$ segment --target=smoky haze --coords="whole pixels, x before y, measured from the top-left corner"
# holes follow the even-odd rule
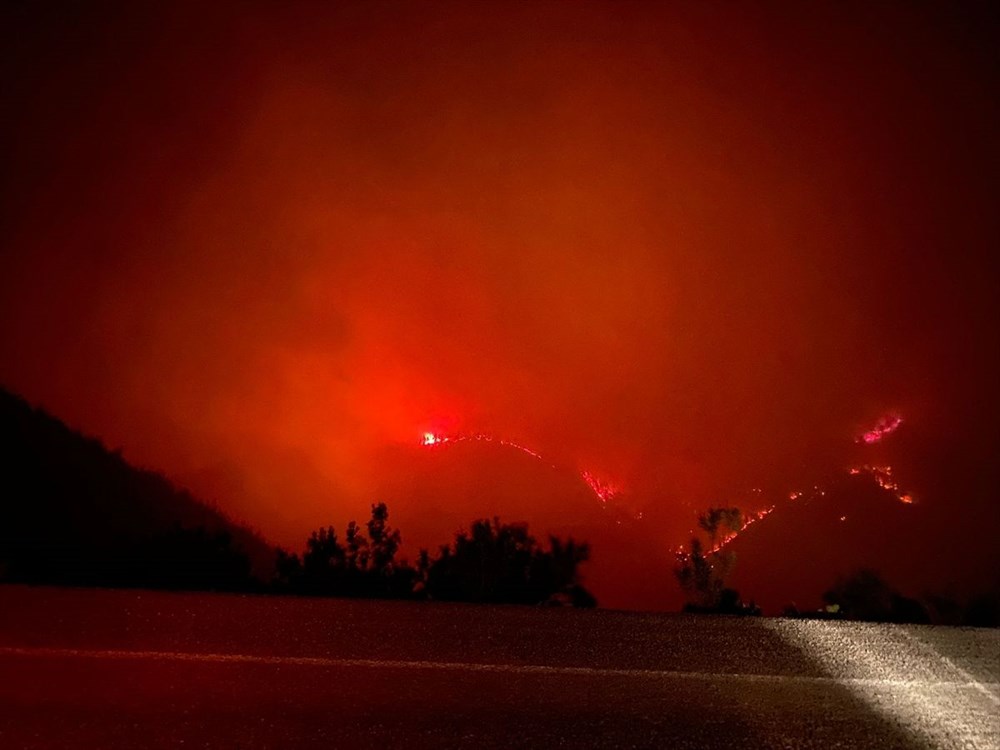
[[[313,526],[361,516],[391,475],[410,465],[385,459],[426,432],[490,432],[530,446],[561,464],[616,483],[665,549],[678,542],[696,509],[748,487],[784,488],[847,465],[858,433],[887,412],[900,413],[923,441],[909,461],[928,475],[939,450],[965,482],[957,495],[946,478],[925,476],[924,503],[958,522],[944,531],[956,545],[975,517],[997,519],[995,469],[988,468],[997,443],[997,277],[991,266],[997,241],[996,48],[975,12],[893,5],[751,8],[699,3],[660,9],[644,4],[369,4],[258,6],[214,4],[50,10],[22,3],[3,10],[4,147],[0,324],[0,381],[146,465],[162,469],[282,543],[297,544]],[[505,512],[457,492],[440,501],[468,518]],[[401,492],[394,505],[404,517],[420,515]]]

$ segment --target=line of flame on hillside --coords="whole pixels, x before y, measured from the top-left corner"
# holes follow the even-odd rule
[[[538,460],[547,461],[540,453],[520,443],[486,433],[463,433],[446,435],[429,431],[422,434],[421,445],[427,447],[432,447],[463,442],[469,442],[474,441],[492,443],[512,448],[524,453]],[[588,470],[581,470],[579,476],[591,490],[597,499],[605,506],[619,495],[621,489],[611,482],[600,479]],[[554,464],[550,463],[551,468],[557,468]]]
[[[911,493],[904,491],[894,476],[892,465],[878,465],[864,464],[848,468],[847,476],[868,476],[882,489],[888,492],[900,503],[911,505],[915,503],[914,497]],[[888,435],[894,433],[903,423],[902,416],[891,414],[882,417],[872,428],[864,432],[856,441],[868,446],[879,442]],[[748,528],[769,515],[780,507],[776,504],[772,504],[745,517],[744,523],[740,529],[727,534],[704,554],[708,555],[717,554]],[[810,494],[798,489],[788,493],[788,502],[794,502],[804,497],[826,496],[826,490],[815,484]],[[682,546],[677,548],[676,555],[682,559],[688,555]],[[845,521],[847,516],[840,516],[839,521]]]
[[[459,433],[447,434],[425,431],[419,443],[425,447],[434,447],[464,442],[482,442],[498,444],[517,450],[537,460],[548,462],[539,452],[518,442],[487,433]],[[908,505],[914,503],[913,495],[904,491],[894,477],[892,466],[863,464],[849,468],[846,473],[850,476],[867,475],[881,488],[890,493],[900,502]],[[882,417],[869,429],[863,432],[855,441],[865,445],[878,443],[898,429],[904,422],[899,414],[889,414]],[[604,508],[621,493],[621,488],[610,482],[601,479],[588,470],[580,470],[579,475]],[[744,522],[739,530],[731,532],[718,541],[706,554],[716,554],[732,542],[748,528],[767,517],[781,506],[772,504],[744,516]],[[790,491],[787,496],[789,502],[794,502],[804,497],[825,496],[827,490],[815,484],[809,493],[799,490]],[[684,556],[684,547],[677,549],[678,556]],[[558,467],[550,463],[553,469]],[[642,518],[641,512],[636,518]],[[762,491],[755,489],[758,494]]]

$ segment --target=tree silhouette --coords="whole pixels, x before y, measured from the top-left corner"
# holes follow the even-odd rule
[[[345,561],[348,568],[354,570],[363,570],[367,568],[369,555],[368,542],[358,524],[352,520],[348,525],[345,534]]]
[[[303,573],[302,562],[297,554],[287,552],[281,548],[276,549],[275,574],[273,581],[273,587],[280,591],[296,591],[301,584]]]
[[[731,534],[739,532],[744,526],[743,515],[739,508],[734,507],[726,508],[709,508],[697,518],[698,526],[709,536],[709,549],[714,549],[720,540],[720,532],[727,531]]]
[[[371,518],[367,523],[371,568],[374,572],[387,576],[391,575],[395,556],[401,543],[401,536],[399,531],[391,528],[388,524],[388,510],[386,504],[381,503],[372,506],[372,513]]]
[[[737,507],[709,509],[698,516],[697,523],[704,537],[692,536],[687,550],[681,549],[676,553],[675,576],[687,598],[685,611],[696,611],[736,613],[760,613],[753,605],[746,607],[741,603],[737,592],[726,588],[725,582],[735,562],[735,553],[721,547],[727,538],[741,530],[744,525],[743,515]]]
[[[346,556],[343,548],[339,543],[333,525],[314,531],[308,539],[302,562],[303,578],[303,585],[315,593],[331,593],[337,591],[342,582]]]
[[[425,552],[422,559],[426,565],[426,591],[430,598],[457,601],[533,604],[555,601],[554,597],[564,597],[568,603],[580,606],[594,606],[595,600],[578,582],[578,566],[589,558],[589,547],[570,539],[564,542],[554,537],[550,538],[550,549],[544,550],[529,533],[527,524],[503,524],[495,517],[492,522],[484,519],[476,520],[468,531],[457,532],[453,546],[441,546],[439,557],[431,561]]]
[[[371,518],[367,523],[368,537],[355,521],[348,523],[344,545],[340,543],[333,525],[313,531],[306,543],[306,549],[301,558],[284,550],[278,550],[275,562],[274,586],[277,590],[300,594],[357,597],[403,598],[412,596],[417,572],[404,563],[397,561],[396,557],[401,541],[401,533],[388,525],[389,514],[386,504],[372,505]]]

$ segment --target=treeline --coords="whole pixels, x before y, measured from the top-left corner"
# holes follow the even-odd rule
[[[498,519],[473,521],[469,531],[458,531],[452,544],[441,546],[436,556],[422,549],[414,566],[398,558],[401,533],[390,526],[387,505],[373,504],[370,520],[363,527],[353,521],[346,526],[342,542],[333,527],[320,528],[309,536],[302,556],[279,549],[272,590],[291,594],[521,604],[557,603],[578,606],[596,606],[596,600],[579,582],[579,566],[589,558],[588,545],[551,536],[546,548],[528,533],[527,524],[503,524]]]

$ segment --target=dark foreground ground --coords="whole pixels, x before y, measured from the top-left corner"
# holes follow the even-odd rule
[[[0,747],[211,747],[215,748],[386,747],[634,747],[719,748],[1000,747],[1000,631],[586,611],[41,588],[0,587]]]

